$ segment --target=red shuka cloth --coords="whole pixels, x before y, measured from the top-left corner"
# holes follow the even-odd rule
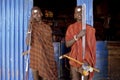
[[[54,50],[52,42],[52,31],[50,27],[51,26],[49,26],[42,22],[43,23],[40,23],[36,22],[38,23],[33,22],[30,26],[32,26],[31,42],[30,58],[30,66],[31,68],[36,70],[38,71],[40,76],[47,79],[48,80],[58,80],[57,69],[56,63],[54,57]]]
[[[95,33],[95,29],[89,25],[86,25],[86,37],[85,38],[86,40],[85,45],[86,43],[85,48],[85,54],[84,59],[83,61],[82,52],[82,38],[80,39],[72,45],[71,49],[71,53],[70,51],[69,56],[81,62],[85,61],[91,65],[93,67],[95,67],[96,61],[96,42]],[[74,22],[76,23],[70,25],[67,30],[66,33],[66,35],[65,40],[68,41],[72,39],[73,39],[74,35],[78,34],[80,31],[81,29],[82,31],[82,23],[78,22]],[[81,67],[81,65],[71,60],[70,59],[70,63],[69,61],[70,65],[71,65],[75,67]],[[91,80],[92,76],[93,78],[93,73],[90,73],[90,79],[88,80]]]

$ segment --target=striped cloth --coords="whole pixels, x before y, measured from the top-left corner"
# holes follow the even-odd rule
[[[52,42],[52,31],[50,27],[44,23],[43,22],[41,23],[35,22],[31,24],[32,26],[31,42],[30,58],[30,66],[31,68],[36,70],[38,71],[40,76],[47,79],[48,80],[57,80],[57,76],[58,76],[57,72],[57,68],[56,63],[54,57],[54,50]]]

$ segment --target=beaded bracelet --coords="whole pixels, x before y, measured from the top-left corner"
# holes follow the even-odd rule
[[[74,35],[74,40],[77,41],[78,39],[76,35]]]

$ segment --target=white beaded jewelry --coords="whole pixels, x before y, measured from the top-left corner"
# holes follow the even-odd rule
[[[30,34],[31,32],[32,31],[28,31],[27,34]]]
[[[74,40],[77,41],[78,39],[76,35],[74,35]]]

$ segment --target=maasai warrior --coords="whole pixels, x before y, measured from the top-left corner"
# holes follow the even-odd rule
[[[39,80],[38,76],[39,77],[40,76],[42,80],[58,80],[57,77],[58,73],[57,75],[57,70],[56,63],[54,57],[54,51],[52,39],[52,31],[50,27],[51,26],[49,26],[42,21],[42,17],[43,15],[40,9],[41,8],[35,7],[33,7],[31,11],[30,26],[29,24],[28,30],[28,34],[26,40],[26,42],[28,45],[30,38],[29,34],[31,33],[31,42],[30,57],[30,68],[32,69],[34,80]]]
[[[76,20],[76,22],[68,26],[68,30],[67,28],[65,39],[67,48],[68,47],[71,47],[71,50],[69,54],[69,57],[73,58],[80,62],[85,63],[83,64],[87,66],[88,65],[89,65],[93,67],[95,67],[96,59],[96,45],[95,30],[93,27],[87,24],[86,25],[86,29],[82,30],[82,6],[78,6],[75,8],[74,17]],[[77,63],[74,61],[70,60],[69,63],[70,63],[70,67],[72,78],[72,80],[81,80],[81,76],[84,75],[84,77],[85,75],[84,80],[92,80],[93,74],[93,72],[88,71],[88,72],[84,74],[84,72],[83,65],[81,65]],[[82,47],[83,49],[82,44],[82,37],[85,36],[85,49],[84,60],[83,58]]]

